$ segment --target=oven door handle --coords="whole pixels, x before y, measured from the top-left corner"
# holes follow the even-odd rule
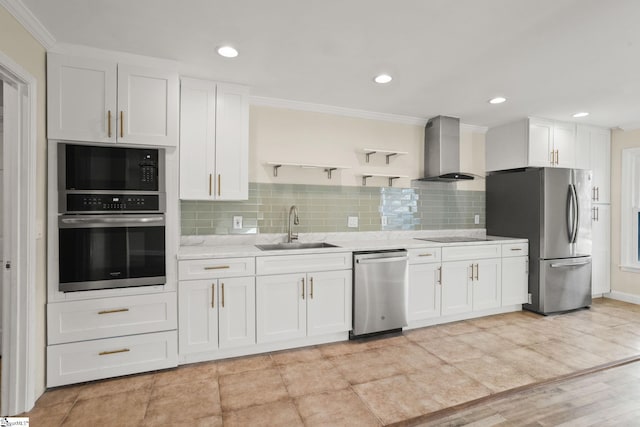
[[[83,216],[63,217],[59,219],[61,224],[72,226],[75,225],[107,225],[116,225],[125,226],[129,225],[133,226],[148,225],[163,225],[165,220],[163,215],[145,216]]]

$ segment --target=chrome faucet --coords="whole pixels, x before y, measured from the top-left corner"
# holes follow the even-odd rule
[[[295,205],[291,205],[289,212],[289,215],[287,243],[291,243],[294,240],[298,240],[298,234],[292,232],[292,223],[291,218],[293,213],[293,224],[295,225],[299,225],[299,220],[297,207]]]

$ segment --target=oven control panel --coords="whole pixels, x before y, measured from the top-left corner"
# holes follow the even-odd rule
[[[147,195],[143,194],[135,195],[128,194],[124,195],[106,194],[67,194],[67,212],[71,213],[92,212],[113,212],[160,211],[160,196],[156,194],[152,195]]]

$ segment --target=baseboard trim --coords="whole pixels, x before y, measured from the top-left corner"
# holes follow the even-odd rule
[[[603,295],[604,298],[607,298],[621,301],[640,305],[640,295],[631,294],[617,291],[610,291],[612,292]]]

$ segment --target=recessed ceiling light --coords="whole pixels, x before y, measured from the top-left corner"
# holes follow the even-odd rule
[[[390,75],[386,74],[380,74],[374,78],[374,80],[376,83],[383,84],[389,83],[392,79],[392,77]]]
[[[500,104],[505,102],[506,100],[506,98],[502,97],[497,97],[490,99],[488,102],[491,104]]]
[[[238,56],[238,51],[234,48],[230,46],[223,46],[217,49],[218,54],[224,57],[229,58],[233,58]]]
[[[572,115],[574,116],[572,117],[576,118],[580,118],[588,116],[590,114],[587,112],[578,112]]]

